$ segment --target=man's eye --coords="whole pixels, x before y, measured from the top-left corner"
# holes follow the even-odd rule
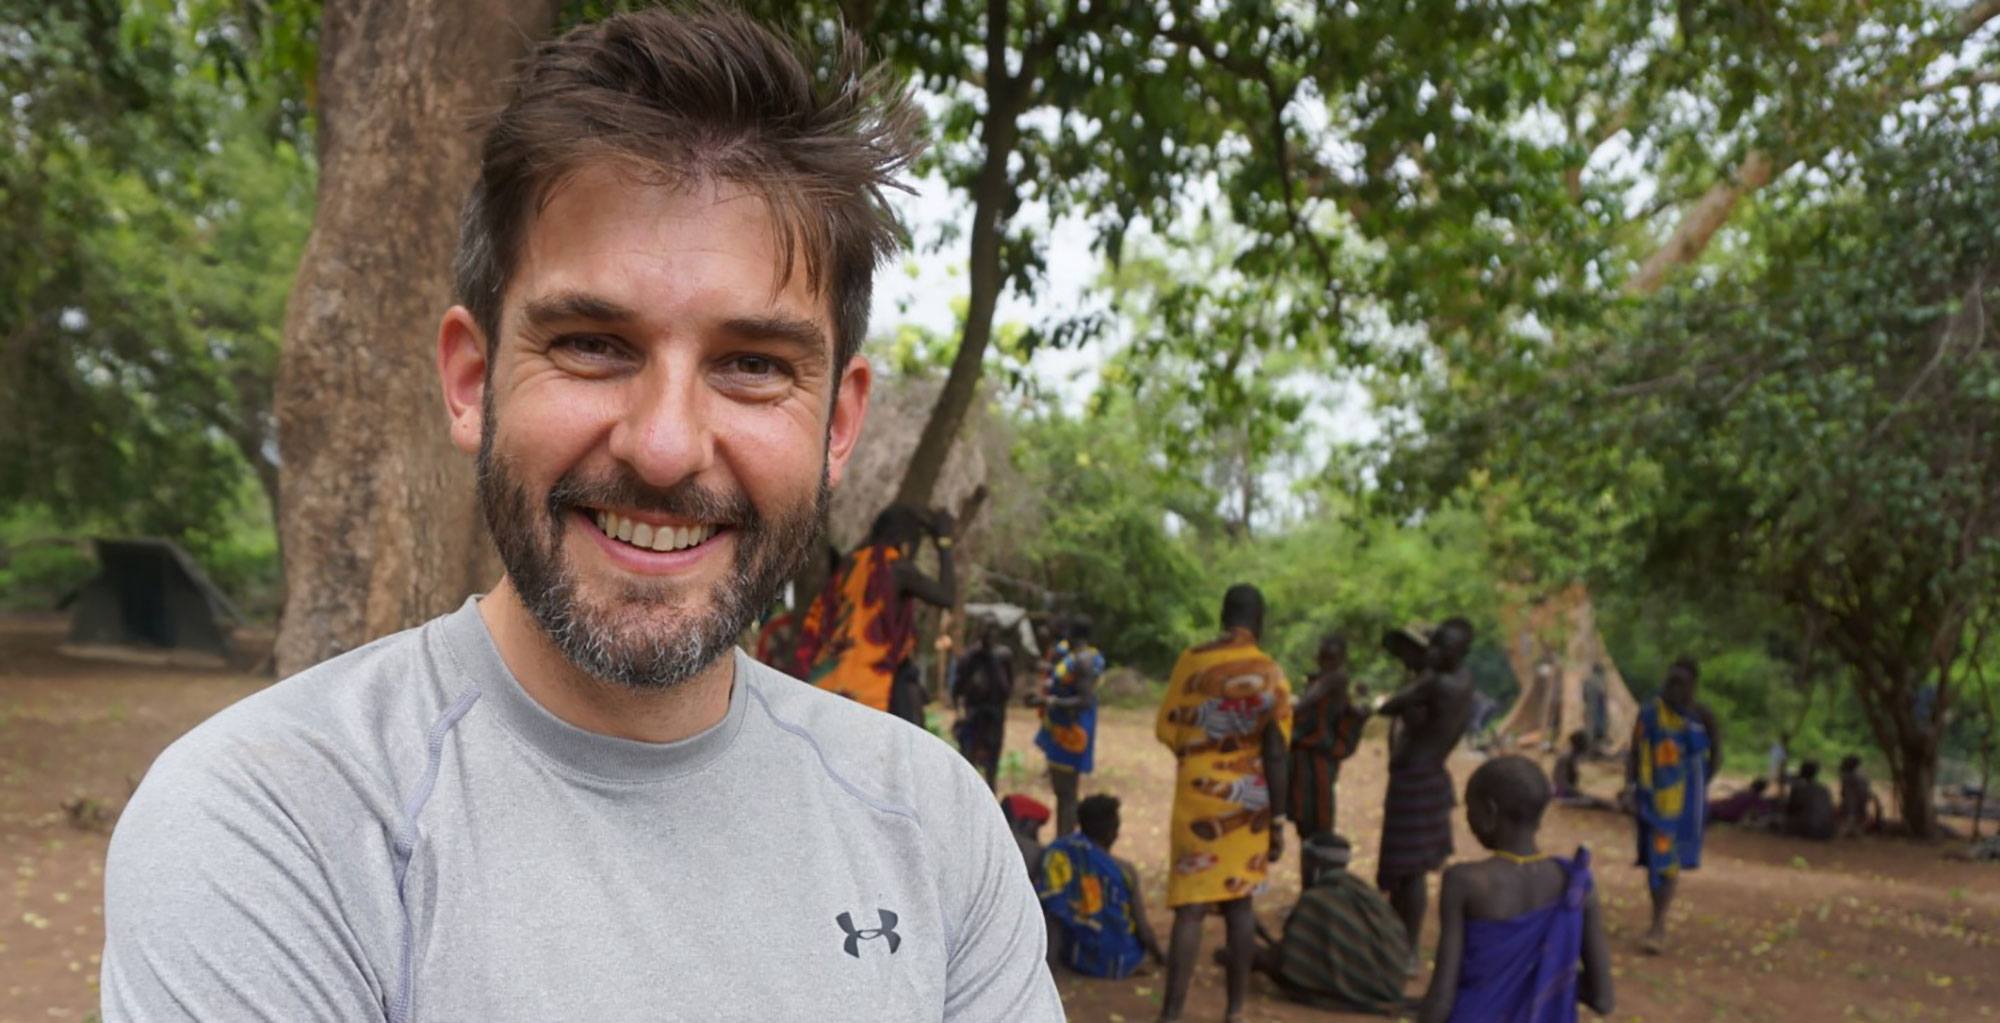
[[[776,359],[757,355],[743,355],[733,358],[732,364],[735,371],[749,377],[763,378],[781,376],[787,372],[786,367]]]
[[[602,359],[615,357],[621,354],[620,346],[612,339],[601,335],[581,334],[579,335],[566,335],[556,338],[551,347],[592,359]]]

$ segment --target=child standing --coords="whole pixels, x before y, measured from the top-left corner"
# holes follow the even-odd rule
[[[1554,858],[1537,850],[1536,834],[1551,794],[1550,783],[1538,765],[1520,756],[1503,756],[1487,761],[1470,777],[1465,794],[1467,820],[1477,840],[1494,854],[1489,859],[1451,866],[1444,874],[1440,899],[1441,928],[1435,970],[1419,1014],[1420,1023],[1479,1020],[1497,1023],[1567,1023],[1576,1019],[1579,1000],[1604,1015],[1614,1008],[1607,947],[1586,850],[1580,847],[1573,859]]]

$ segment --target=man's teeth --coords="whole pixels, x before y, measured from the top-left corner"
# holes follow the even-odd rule
[[[597,527],[607,535],[634,546],[661,552],[680,550],[700,544],[715,534],[717,526],[707,524],[681,527],[667,526],[655,526],[605,511],[596,511],[595,516]]]

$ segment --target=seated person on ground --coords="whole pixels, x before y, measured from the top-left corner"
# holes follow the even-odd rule
[[[1770,783],[1768,779],[1760,777],[1753,780],[1748,788],[1708,804],[1707,809],[1709,821],[1736,824],[1760,824],[1777,817],[1781,808],[1779,803],[1768,795]]]
[[[1850,754],[1841,761],[1839,773],[1840,791],[1837,831],[1842,836],[1880,831],[1882,824],[1882,804],[1860,769],[1860,757]]]
[[[1024,859],[1031,883],[1039,887],[1040,879],[1037,872],[1044,847],[1039,838],[1039,829],[1050,819],[1051,811],[1046,805],[1026,795],[1016,793],[1003,797],[1000,801],[1003,813],[1011,833]]]
[[[1612,801],[1601,797],[1589,795],[1581,791],[1580,766],[1583,759],[1589,754],[1591,742],[1588,732],[1579,730],[1570,734],[1568,740],[1569,750],[1557,759],[1554,769],[1554,801],[1565,806],[1589,809],[1615,810],[1618,806]]]
[[[1164,954],[1145,916],[1138,874],[1132,863],[1110,855],[1120,829],[1119,800],[1101,793],[1083,799],[1078,806],[1079,829],[1052,841],[1043,853],[1038,882],[1048,928],[1048,945],[1051,967],[1059,963],[1083,975],[1115,979],[1131,975],[1149,955],[1157,963],[1164,963]]]
[[[1346,839],[1322,830],[1307,838],[1302,847],[1302,859],[1315,865],[1314,882],[1304,888],[1285,922],[1282,937],[1274,942],[1260,932],[1253,967],[1266,973],[1294,1000],[1328,1010],[1392,1015],[1409,1010],[1408,1000],[1403,994],[1409,946],[1402,923],[1385,899],[1368,883],[1346,871],[1351,851]]]
[[[1551,792],[1548,779],[1534,762],[1512,755],[1491,759],[1474,772],[1465,790],[1466,816],[1476,839],[1494,854],[1490,859],[1454,865],[1444,873],[1440,898],[1440,936],[1434,972],[1419,1013],[1420,1023],[1504,1020],[1519,1023],[1552,1023],[1576,1019],[1575,1003],[1579,1001],[1606,1015],[1614,1008],[1608,949],[1586,848],[1567,861],[1538,852],[1536,835]]]
[[[1837,828],[1837,817],[1834,801],[1830,790],[1818,780],[1819,764],[1814,760],[1806,760],[1801,765],[1792,785],[1785,805],[1783,830],[1787,835],[1818,841],[1829,840],[1835,836]]]

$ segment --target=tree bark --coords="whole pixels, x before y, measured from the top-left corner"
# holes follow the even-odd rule
[[[1036,73],[1033,54],[1024,54],[1019,71],[1011,77],[1006,72],[1006,37],[1009,12],[1006,0],[988,0],[986,11],[987,108],[981,134],[986,153],[973,189],[974,211],[968,253],[969,296],[966,322],[950,371],[908,465],[897,496],[898,502],[920,507],[929,504],[950,451],[977,391],[1003,276],[1000,261],[1001,219],[1014,194],[1007,163],[1019,139],[1017,121]]]
[[[497,577],[497,565],[478,519],[470,464],[450,445],[439,407],[432,354],[437,320],[450,301],[450,266],[460,205],[475,169],[479,134],[473,119],[505,102],[505,79],[515,63],[552,25],[558,0],[330,0],[322,17],[318,79],[320,176],[316,219],[290,296],[275,399],[282,468],[279,509],[287,593],[275,655],[281,676],[444,612]]]
[[[1938,763],[1936,744],[1911,735],[1902,745],[1897,764],[1892,772],[1897,790],[1899,815],[1910,836],[1927,839],[1936,836],[1938,823],[1934,795]]]

